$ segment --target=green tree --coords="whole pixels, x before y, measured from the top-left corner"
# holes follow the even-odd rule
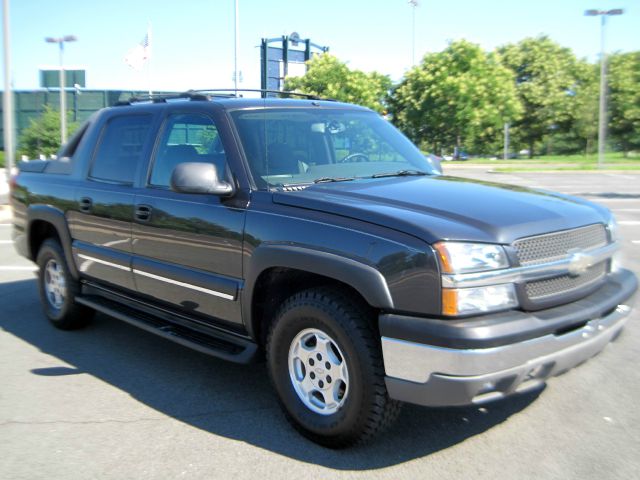
[[[424,147],[438,153],[462,146],[477,153],[495,153],[501,144],[504,123],[517,119],[521,109],[517,97],[512,73],[501,65],[496,55],[486,53],[477,45],[463,40],[451,43],[443,52],[427,54],[419,65],[410,70],[400,84],[393,92],[390,102],[394,123],[414,141]]]
[[[49,156],[56,153],[60,147],[60,113],[46,105],[41,115],[38,119],[30,121],[30,125],[23,131],[18,142],[19,146],[19,154],[26,155],[30,158],[36,158],[41,154]],[[68,115],[67,128],[68,134],[71,135],[77,128],[79,124],[70,122],[70,119]]]
[[[610,111],[609,131],[613,140],[618,143],[620,149],[624,151],[626,157],[631,150],[640,148],[640,52],[634,52],[617,54],[610,57],[608,81],[610,92],[609,113]]]
[[[569,92],[568,119],[563,128],[557,128],[558,123],[554,122],[548,133],[542,138],[547,154],[572,154],[581,153],[585,154],[593,153],[597,144],[599,85],[599,67],[584,60],[580,60],[576,65],[574,83]]]
[[[581,60],[577,65],[576,74],[576,82],[573,89],[574,97],[571,112],[572,120],[571,133],[578,141],[580,150],[586,155],[594,151],[597,139],[598,127],[599,95],[599,66]]]
[[[376,72],[368,73],[357,70],[352,70],[345,64],[332,55],[326,53],[315,56],[307,63],[308,69],[305,75],[300,77],[289,77],[285,79],[285,90],[294,91],[310,94],[365,106],[381,113],[385,108],[385,102],[392,85],[391,80],[386,76]]]
[[[516,77],[516,86],[518,94],[525,111],[519,121],[514,124],[512,131],[512,137],[515,143],[528,147],[531,158],[534,154],[536,144],[552,133],[565,133],[569,131],[573,121],[572,111],[574,104],[574,89],[579,68],[577,59],[570,49],[562,47],[545,36],[534,38],[527,38],[516,44],[509,44],[498,49],[503,64],[513,71]]]

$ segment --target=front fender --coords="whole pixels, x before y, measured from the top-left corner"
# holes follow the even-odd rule
[[[272,244],[259,246],[252,254],[249,270],[245,278],[245,285],[242,301],[243,316],[248,319],[252,318],[252,301],[254,294],[254,288],[261,273],[270,268],[290,268],[320,275],[345,283],[356,289],[370,305],[377,308],[393,310],[393,300],[384,276],[372,266],[341,256],[331,253],[298,246]]]

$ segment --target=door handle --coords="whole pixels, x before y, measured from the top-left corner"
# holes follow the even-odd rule
[[[135,217],[137,220],[145,222],[150,220],[151,218],[152,211],[152,207],[148,205],[136,205],[135,210]]]
[[[88,197],[82,197],[79,202],[79,208],[81,212],[88,213],[91,211],[93,205],[92,203],[92,199]]]

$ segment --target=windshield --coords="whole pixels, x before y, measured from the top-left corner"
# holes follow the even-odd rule
[[[403,135],[388,122],[375,113],[366,111],[312,108],[281,108],[250,110],[239,110],[231,113],[237,129],[256,184],[260,188],[284,187],[294,185],[306,185],[320,182],[343,181],[391,175],[417,175],[438,173],[432,163]]]

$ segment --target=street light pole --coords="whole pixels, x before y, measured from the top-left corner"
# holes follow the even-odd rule
[[[14,163],[15,148],[14,145],[14,118],[13,95],[13,89],[11,83],[11,56],[10,33],[9,28],[10,24],[9,19],[9,0],[3,0],[3,26],[4,60],[4,81],[3,104],[4,148],[6,164],[6,173],[7,181],[9,181]]]
[[[77,41],[77,37],[73,35],[68,35],[56,38],[52,37],[48,37],[44,40],[48,43],[57,43],[59,46],[59,57],[60,67],[59,74],[60,96],[60,114],[61,136],[61,144],[65,144],[67,140],[66,109],[65,75],[64,74],[64,63],[63,59],[64,51],[64,42],[70,42]]]
[[[621,15],[624,13],[623,9],[600,10],[592,9],[585,11],[585,16],[600,16],[601,21],[600,70],[599,116],[598,141],[598,168],[603,168],[604,160],[606,138],[607,110],[606,86],[607,84],[606,78],[607,74],[607,63],[605,44],[605,40],[606,20],[608,16],[617,15]]]
[[[415,66],[415,19],[416,7],[419,5],[418,0],[408,0],[408,5],[409,3],[412,7],[412,66]]]

